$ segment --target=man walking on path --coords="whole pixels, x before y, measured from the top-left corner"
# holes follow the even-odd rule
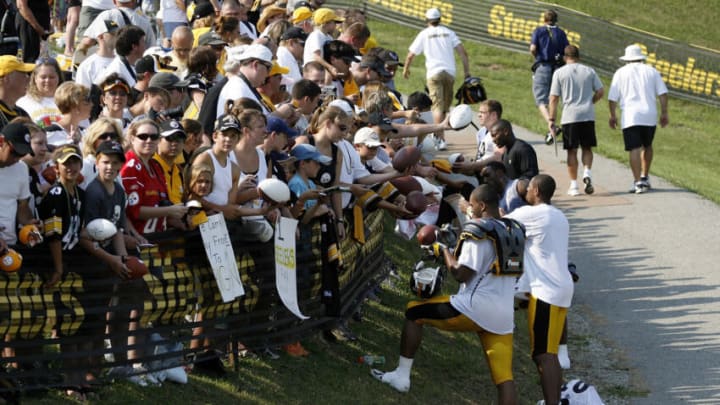
[[[573,45],[568,45],[564,51],[565,66],[558,69],[553,75],[550,96],[548,128],[550,132],[555,132],[555,119],[559,100],[562,98],[563,108],[561,122],[563,135],[563,149],[567,150],[567,164],[568,172],[571,182],[567,194],[571,196],[581,195],[577,183],[577,172],[578,168],[577,151],[579,146],[582,150],[584,192],[591,195],[594,191],[591,178],[591,170],[593,159],[592,147],[597,146],[595,130],[595,113],[594,104],[603,97],[604,91],[602,84],[594,69],[579,63],[579,49]]]
[[[630,165],[634,179],[633,187],[629,191],[637,194],[644,193],[650,189],[649,173],[653,155],[652,145],[658,119],[657,113],[656,98],[659,98],[661,107],[660,120],[661,127],[665,127],[669,124],[667,88],[658,71],[654,68],[643,63],[646,58],[639,45],[631,45],[625,48],[625,55],[618,59],[628,63],[616,71],[613,77],[608,96],[610,117],[609,124],[611,128],[615,129],[617,125],[616,108],[619,104],[622,114],[621,126],[623,133],[625,148],[629,153]]]
[[[466,78],[470,77],[469,63],[467,53],[456,33],[445,26],[440,25],[441,14],[438,8],[427,9],[426,16],[427,28],[420,32],[410,46],[403,71],[403,77],[407,79],[410,74],[410,66],[415,56],[424,53],[426,70],[427,85],[432,103],[432,110],[435,123],[441,123],[445,119],[445,115],[449,110],[453,97],[453,89],[456,72],[454,50],[460,56]],[[447,147],[443,132],[435,133],[439,140],[438,149],[444,151]]]

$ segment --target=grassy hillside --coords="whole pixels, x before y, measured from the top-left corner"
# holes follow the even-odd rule
[[[668,0],[637,0],[632,2],[612,1],[566,0],[551,0],[547,3],[555,4],[582,12],[614,22],[655,33],[674,39],[702,46],[720,51],[720,30],[716,29],[717,22],[720,18],[720,3],[716,0],[694,0],[690,1]]]

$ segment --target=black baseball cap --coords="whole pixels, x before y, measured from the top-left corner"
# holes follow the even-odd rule
[[[179,122],[175,120],[171,119],[160,123],[160,135],[164,138],[174,135],[180,135],[185,138],[186,134],[183,128]]]
[[[152,76],[149,82],[148,87],[161,88],[167,90],[182,88],[188,84],[181,82],[179,78],[174,74],[166,72],[159,72]]]
[[[3,128],[0,132],[4,137],[5,141],[9,143],[17,154],[23,156],[28,154],[34,157],[34,153],[31,147],[30,140],[30,132],[25,124],[17,123],[10,123]]]
[[[385,68],[385,61],[378,56],[368,55],[364,55],[360,63],[360,67],[364,68],[368,68],[372,70],[377,72],[380,76],[384,77],[388,77],[392,76]]]
[[[206,17],[214,14],[215,12],[214,8],[211,3],[197,3],[192,15],[191,22],[193,22],[198,19]]]
[[[368,124],[372,126],[379,126],[381,130],[386,131],[391,131],[397,133],[398,131],[392,124],[391,119],[387,117],[381,112],[377,111],[370,114],[368,118]]]
[[[215,123],[215,131],[225,131],[230,129],[234,129],[240,132],[241,130],[241,126],[239,121],[234,115],[230,114],[226,114],[219,116]]]
[[[394,51],[387,49],[385,49],[378,53],[378,57],[383,60],[386,65],[395,65],[404,66],[404,64],[400,62],[399,55]]]
[[[157,71],[156,61],[154,57],[150,55],[146,55],[136,61],[135,66],[135,70],[137,74],[150,73],[156,73]]]
[[[307,35],[302,28],[293,26],[287,29],[282,35],[280,39],[283,40],[295,39],[299,39],[304,42],[307,38]]]
[[[115,155],[119,156],[121,161],[124,162],[126,161],[125,157],[125,153],[123,149],[121,144],[115,141],[110,140],[108,141],[103,141],[98,147],[96,151],[96,156],[101,154],[110,156],[111,155]]]

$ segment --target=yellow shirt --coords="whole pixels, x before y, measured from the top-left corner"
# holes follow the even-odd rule
[[[176,158],[173,164],[169,165],[156,153],[153,158],[159,163],[163,170],[165,181],[168,191],[170,201],[174,204],[182,203],[183,186],[181,165],[185,163],[184,157],[182,151]]]
[[[345,97],[350,97],[355,95],[359,95],[360,93],[359,87],[352,76],[350,78],[343,83],[343,92]]]

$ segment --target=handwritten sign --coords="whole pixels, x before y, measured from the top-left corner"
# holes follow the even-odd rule
[[[227,303],[245,294],[231,242],[227,229],[226,223],[222,214],[216,214],[208,217],[207,221],[199,226],[206,254],[210,263],[214,276],[222,297],[223,302]]]
[[[298,221],[290,218],[280,217],[276,225],[275,238],[275,256],[276,278],[276,287],[281,300],[288,310],[292,312],[297,317],[304,320],[309,318],[301,313],[298,305],[297,292],[296,261],[296,257],[295,232],[297,227]]]

